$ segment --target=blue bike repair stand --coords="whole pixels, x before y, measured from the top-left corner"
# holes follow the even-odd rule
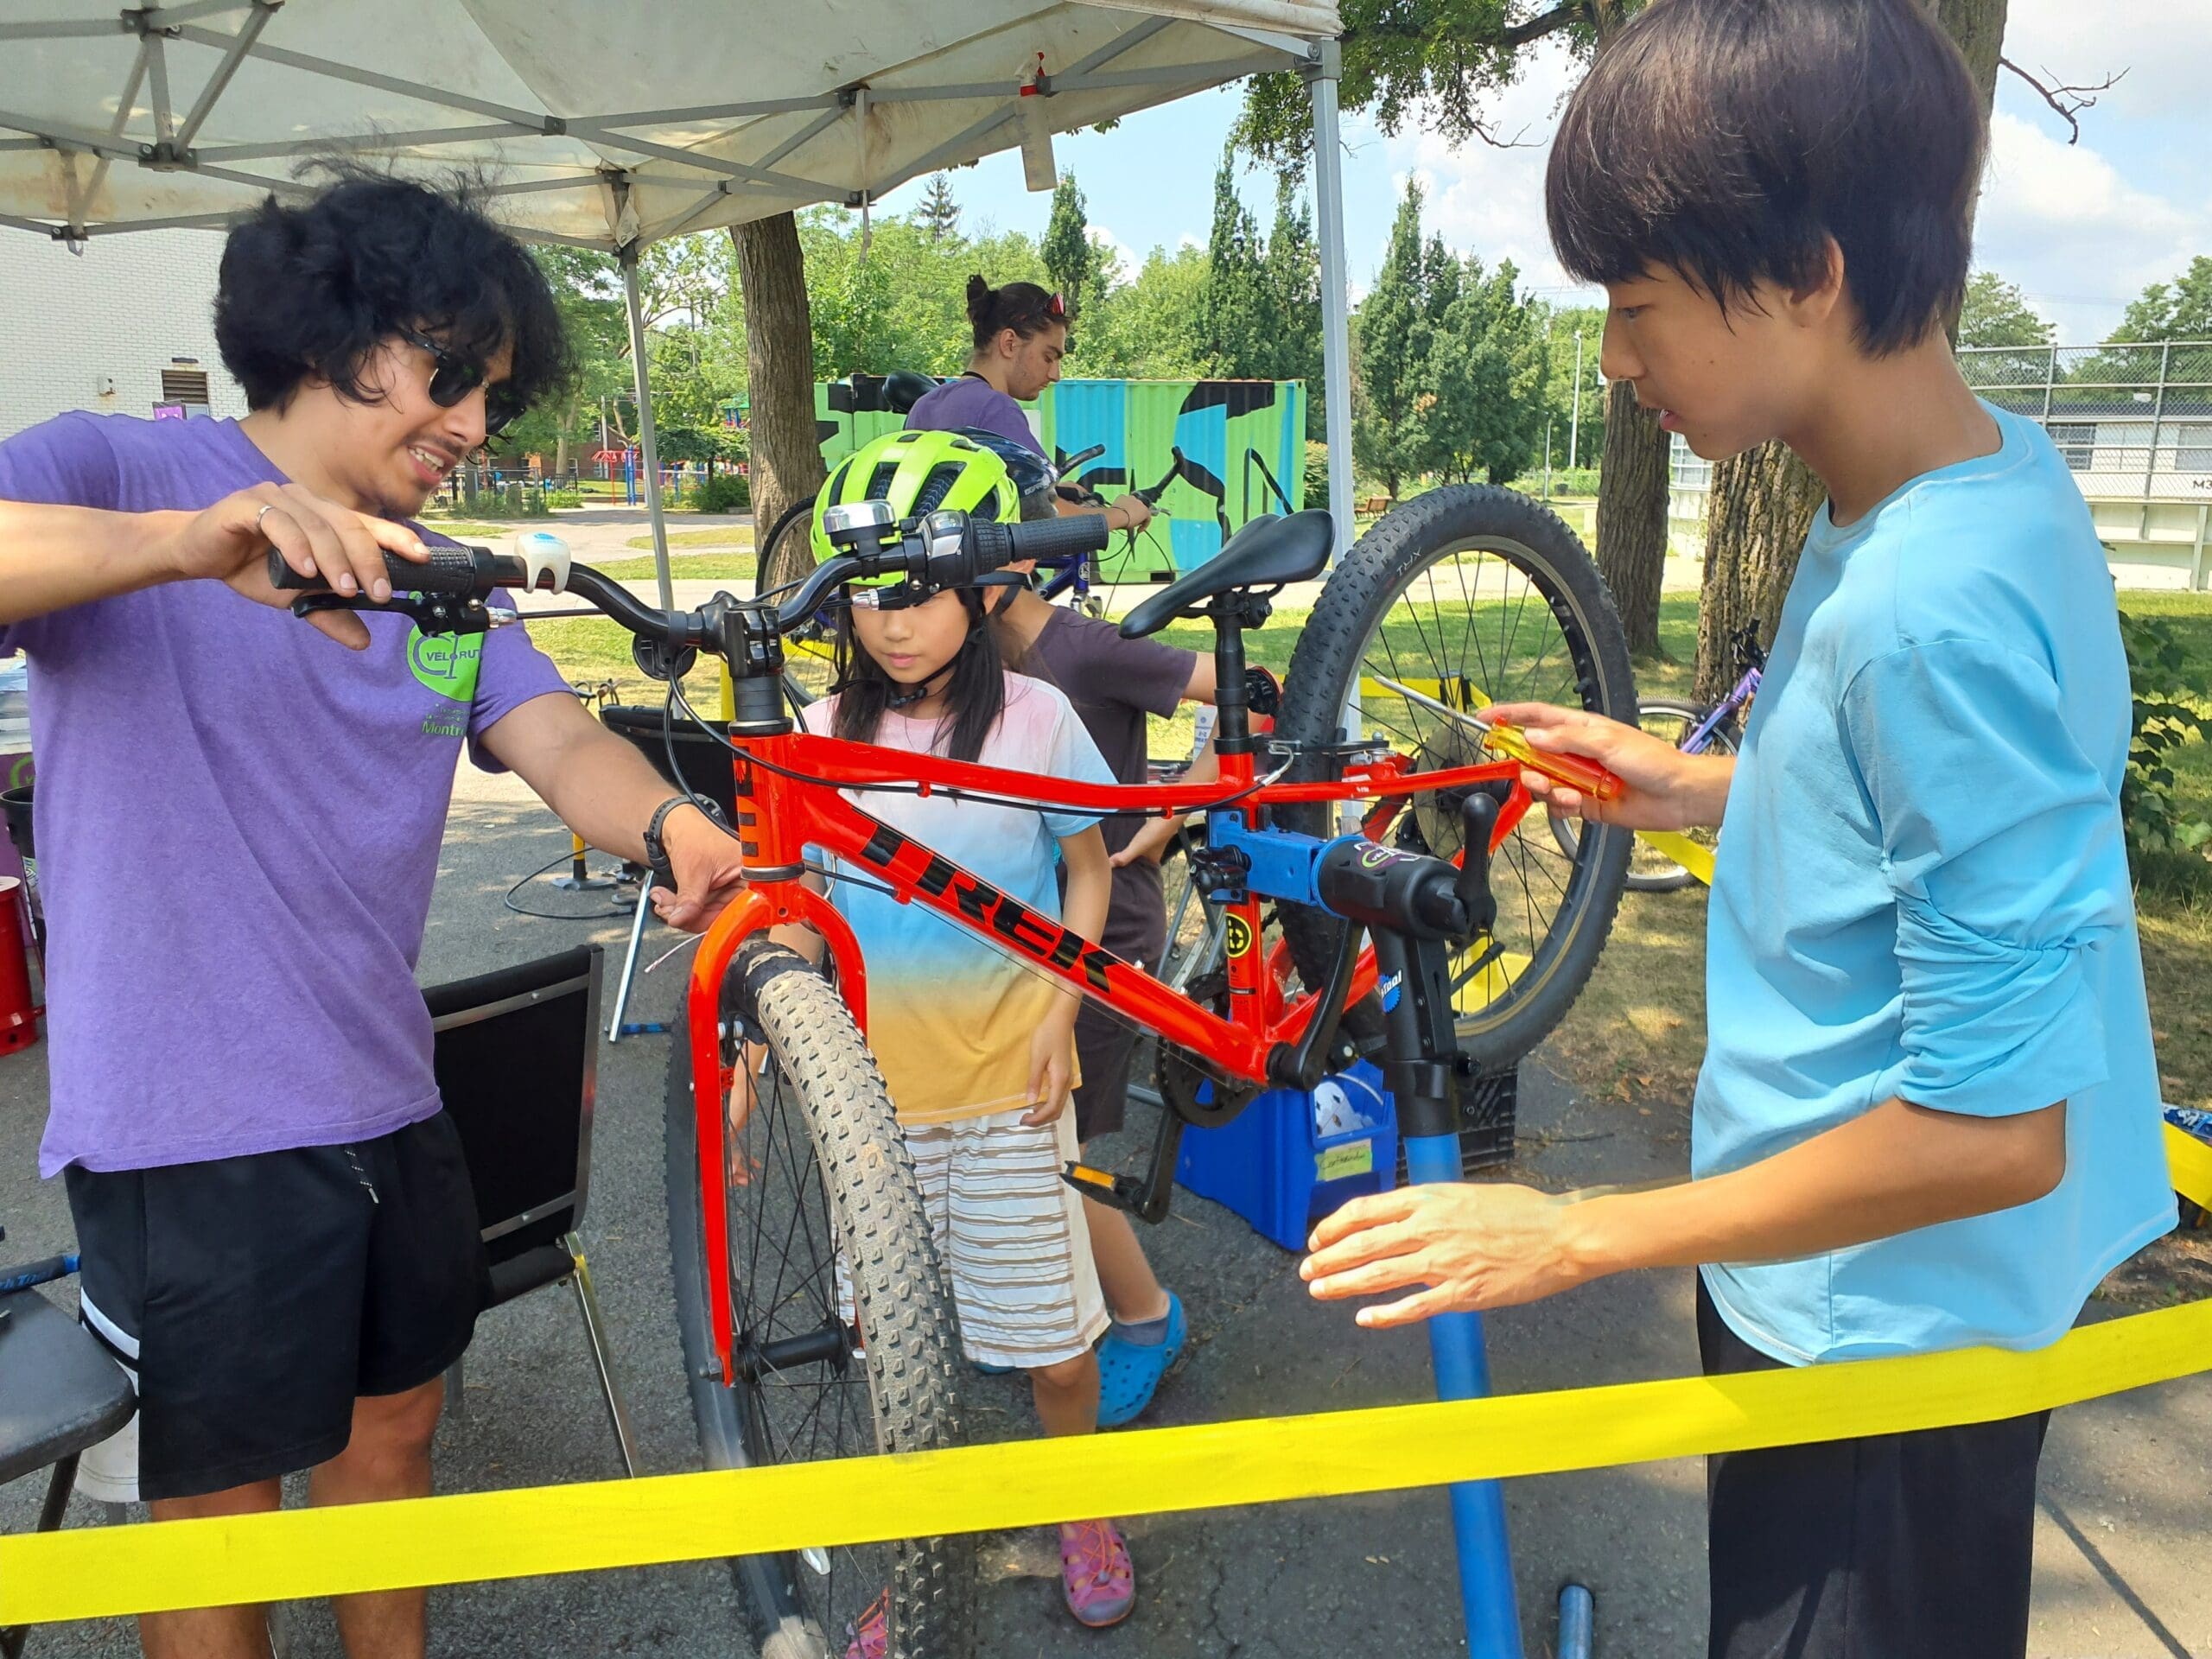
[[[1386,1004],[1392,1054],[1422,1057],[1384,1065],[1412,1183],[1458,1182],[1464,1175],[1459,1128],[1457,1043],[1446,952],[1431,944],[1377,933],[1374,944],[1385,982],[1395,977],[1399,993]],[[1501,1483],[1492,1480],[1457,1483],[1449,1491],[1469,1659],[1524,1659]],[[1427,1323],[1438,1396],[1446,1401],[1486,1397],[1491,1391],[1482,1316],[1472,1312],[1433,1316]],[[1593,1617],[1590,1592],[1572,1583],[1560,1593],[1559,1659],[1589,1659]]]

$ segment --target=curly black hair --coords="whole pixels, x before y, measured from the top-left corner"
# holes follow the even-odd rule
[[[462,184],[442,190],[392,177],[349,173],[298,206],[280,203],[273,195],[229,233],[220,264],[213,324],[223,362],[243,387],[250,409],[282,408],[306,379],[320,377],[347,400],[374,403],[380,395],[360,379],[365,364],[381,341],[404,331],[423,330],[460,355],[486,360],[504,345],[512,346],[511,386],[521,406],[531,405],[569,379],[572,361],[556,302],[539,267],[519,242],[482,214]]]

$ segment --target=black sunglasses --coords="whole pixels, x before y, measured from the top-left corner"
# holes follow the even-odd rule
[[[453,408],[480,387],[485,388],[486,437],[495,436],[524,412],[526,405],[505,381],[486,386],[484,365],[461,355],[437,340],[411,330],[398,330],[399,338],[432,355],[435,365],[428,389],[432,401],[441,408]]]

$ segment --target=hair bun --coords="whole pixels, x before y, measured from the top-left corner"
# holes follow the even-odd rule
[[[971,323],[980,327],[988,322],[994,307],[995,293],[982,273],[970,275],[966,286],[966,313]]]

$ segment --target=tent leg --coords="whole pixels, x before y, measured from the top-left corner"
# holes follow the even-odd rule
[[[1334,39],[1319,41],[1303,75],[1308,90],[1313,121],[1314,194],[1318,231],[1323,331],[1325,431],[1328,455],[1329,509],[1336,531],[1335,558],[1343,558],[1354,540],[1351,404],[1342,163],[1338,95],[1341,61],[1339,44]],[[1363,729],[1356,679],[1344,708],[1345,733],[1356,739]]]
[[[633,241],[620,251],[639,424],[639,438],[661,607],[664,610],[674,608],[672,585],[649,381],[649,366],[638,274],[639,245]]]

